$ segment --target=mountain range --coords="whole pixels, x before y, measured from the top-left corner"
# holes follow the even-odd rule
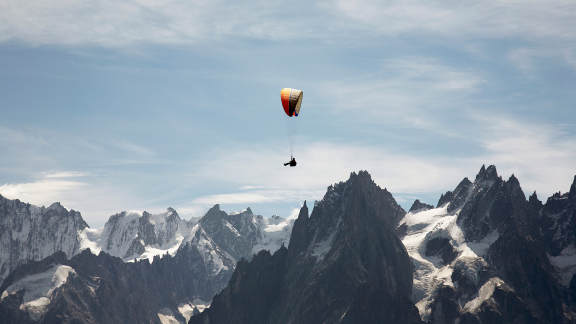
[[[56,203],[47,208],[38,207],[15,200],[9,200],[0,196],[2,211],[0,218],[3,222],[1,236],[3,242],[1,263],[10,274],[5,277],[0,288],[0,322],[24,323],[29,322],[57,323],[79,321],[85,323],[134,323],[166,321],[186,322],[194,311],[202,310],[216,293],[225,286],[239,260],[251,257],[254,250],[264,248],[274,251],[288,240],[293,220],[276,217],[267,218],[253,214],[250,208],[238,213],[228,214],[215,205],[198,221],[184,221],[173,208],[168,208],[166,212],[158,214],[143,212],[122,212],[110,217],[103,229],[90,229],[77,211],[69,211]]]
[[[365,170],[351,174],[348,180],[330,186],[322,199],[314,203],[311,213],[305,201],[296,220],[255,216],[250,209],[229,215],[216,205],[197,221],[184,221],[173,208],[159,214],[124,212],[111,216],[103,229],[90,229],[77,211],[69,211],[57,203],[45,208],[0,197],[0,268],[3,281],[0,287],[0,321],[4,323],[400,323],[576,323],[576,176],[568,192],[554,194],[542,203],[534,192],[527,199],[515,175],[503,180],[494,166],[482,167],[472,182],[465,177],[454,190],[443,193],[435,207],[416,200],[407,213],[400,207],[387,189],[379,187]]]

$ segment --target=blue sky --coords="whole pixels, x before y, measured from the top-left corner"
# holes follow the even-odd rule
[[[327,185],[347,178],[350,171],[367,169],[379,185],[388,188],[405,208],[416,198],[435,204],[441,192],[452,189],[464,176],[473,177],[482,164],[495,164],[504,178],[516,173],[526,192],[537,191],[542,199],[556,191],[567,191],[576,168],[576,1],[330,1],[308,2],[252,1],[248,2],[147,0],[125,1],[98,0],[89,2],[76,0],[29,2],[0,0],[0,194],[41,205],[57,201],[80,211],[91,226],[101,226],[112,213],[128,209],[159,211],[171,205],[185,217],[201,215],[211,204],[220,203],[226,210],[240,210],[250,205],[257,214],[287,216],[305,200],[321,199]],[[283,86],[304,89],[303,109],[297,121],[285,119],[278,94]],[[299,166],[291,169],[281,166],[288,158],[291,140]]]

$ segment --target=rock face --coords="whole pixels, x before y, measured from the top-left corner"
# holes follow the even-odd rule
[[[39,207],[16,200],[9,200],[0,195],[0,283],[12,271],[18,266],[34,260],[40,260],[49,256],[58,251],[62,251],[70,257],[76,254],[80,249],[80,240],[77,234],[87,227],[79,212],[73,210],[69,211],[58,203],[54,203],[48,207]]]
[[[413,300],[418,308],[422,319],[431,323],[574,323],[574,301],[570,296],[569,282],[576,268],[576,258],[565,257],[571,255],[574,230],[570,229],[575,219],[574,204],[570,202],[571,193],[555,195],[543,206],[534,195],[527,201],[516,177],[512,176],[506,181],[499,177],[494,166],[482,166],[473,183],[466,178],[453,190],[441,196],[437,209],[409,212],[399,224],[403,232],[403,241],[415,265]],[[550,261],[555,261],[553,252],[559,257],[558,262],[564,265],[564,274],[568,277],[563,288],[558,279],[557,270]]]
[[[256,217],[249,208],[243,212],[230,215],[220,210],[219,205],[214,205],[199,222],[200,225],[212,239],[217,244],[224,249],[236,260],[251,257],[253,247],[262,240],[263,234],[262,230],[264,222],[262,217]]]
[[[405,249],[395,233],[396,222],[406,213],[396,203],[390,193],[374,184],[367,172],[352,173],[348,181],[331,186],[321,202],[316,203],[312,216],[308,217],[308,208],[304,204],[294,225],[288,248],[283,247],[272,255],[266,252],[259,253],[251,262],[243,261],[239,263],[228,286],[214,298],[212,306],[201,314],[192,318],[189,323],[399,323],[421,323],[417,311],[410,299],[412,284],[412,265]]]

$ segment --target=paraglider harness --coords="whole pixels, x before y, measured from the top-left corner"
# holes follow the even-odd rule
[[[294,157],[291,156],[291,160],[289,162],[285,163],[284,162],[284,166],[288,166],[289,165],[290,167],[294,167],[298,164],[297,163]]]

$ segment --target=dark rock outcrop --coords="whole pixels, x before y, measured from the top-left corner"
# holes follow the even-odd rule
[[[414,212],[431,209],[434,208],[433,206],[425,203],[420,202],[420,200],[416,199],[413,203],[409,210],[409,212]]]
[[[437,237],[430,240],[426,243],[425,252],[425,256],[436,256],[442,259],[443,264],[449,264],[457,257],[457,253],[448,238],[441,237]]]

